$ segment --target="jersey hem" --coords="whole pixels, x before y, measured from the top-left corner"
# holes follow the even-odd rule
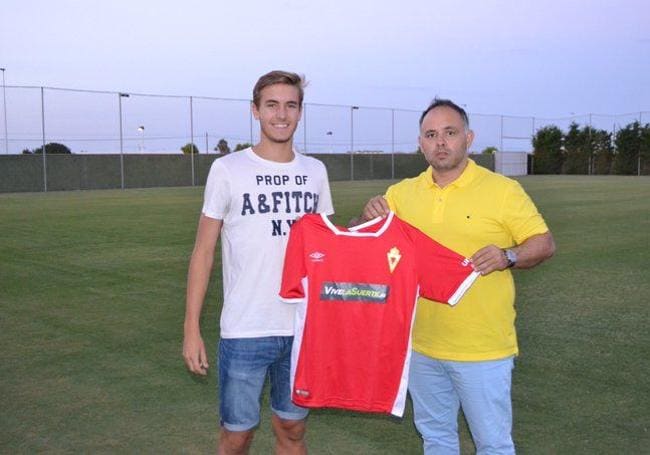
[[[285,298],[281,296],[280,295],[280,300],[285,303],[292,304],[300,303],[304,301],[306,299],[304,298]]]
[[[369,403],[336,398],[324,400],[302,400],[294,396],[291,400],[297,405],[306,408],[326,408],[369,413],[390,414],[398,417],[402,417],[404,413],[404,409],[396,409],[393,403],[382,402]]]

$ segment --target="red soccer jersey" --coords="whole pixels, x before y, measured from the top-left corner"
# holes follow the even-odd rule
[[[298,405],[305,407],[329,407],[360,411],[390,413],[400,417],[404,410],[410,354],[410,337],[417,297],[421,295],[432,300],[456,304],[478,275],[471,266],[469,260],[439,244],[391,212],[384,220],[380,218],[348,230],[334,225],[324,216],[313,214],[305,215],[292,226],[286,254],[280,296],[285,302],[298,303],[291,365],[292,399]]]

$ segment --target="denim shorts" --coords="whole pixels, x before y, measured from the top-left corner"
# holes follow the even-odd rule
[[[228,431],[246,431],[258,426],[260,419],[260,398],[267,375],[270,379],[271,409],[279,417],[286,420],[301,420],[307,417],[308,410],[294,405],[291,400],[290,373],[291,352],[293,337],[287,336],[274,336],[270,337],[223,339],[219,341],[218,358],[219,382],[219,406],[221,425]]]

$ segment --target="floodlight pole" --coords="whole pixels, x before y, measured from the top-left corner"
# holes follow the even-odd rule
[[[0,68],[0,71],[2,71],[2,76],[3,98],[4,120],[4,128],[5,144],[6,154],[9,154],[8,131],[7,124],[7,116],[6,97],[6,93],[5,74],[6,68]]]

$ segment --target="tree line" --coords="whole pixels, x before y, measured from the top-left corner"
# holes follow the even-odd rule
[[[573,122],[566,133],[556,126],[552,125],[539,129],[533,138],[533,173],[538,174],[616,174],[625,175],[650,174],[650,124],[641,125],[637,120],[614,133],[588,126],[581,126]]]

